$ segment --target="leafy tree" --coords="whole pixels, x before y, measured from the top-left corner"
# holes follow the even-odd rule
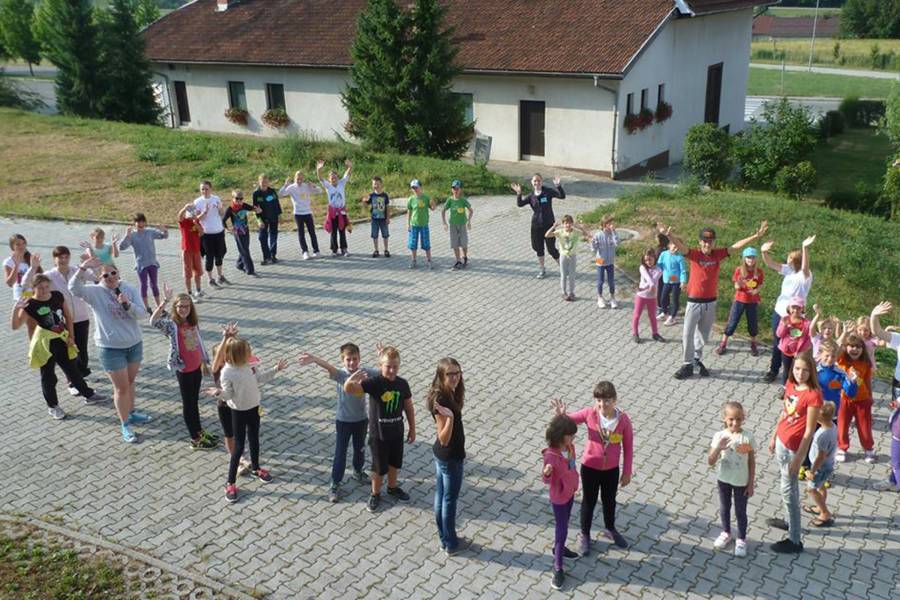
[[[140,30],[160,18],[160,8],[158,0],[138,0],[136,4],[135,13],[135,19]]]
[[[816,138],[811,116],[805,107],[793,105],[783,98],[777,102],[766,102],[760,120],[752,119],[751,124],[737,141],[735,148],[735,156],[739,165],[739,173],[742,183],[750,188],[771,189],[776,175],[784,166],[793,165],[804,159],[815,146]]]
[[[715,189],[721,188],[733,169],[734,163],[732,155],[732,138],[727,132],[712,123],[703,123],[691,127],[688,131],[684,144],[684,167],[701,182]]]
[[[0,106],[18,108],[28,110],[32,110],[46,106],[37,94],[23,89],[17,84],[13,78],[2,76],[2,72],[0,72]]]
[[[893,38],[900,37],[900,0],[847,0],[842,9],[841,18],[841,24],[842,32],[846,35],[864,38]]]
[[[32,64],[40,61],[40,46],[33,34],[32,29],[34,6],[30,0],[0,0],[0,32],[2,32],[2,42],[7,54],[12,57],[16,57],[28,62],[31,75],[34,75]]]

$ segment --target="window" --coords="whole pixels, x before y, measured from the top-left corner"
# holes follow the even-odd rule
[[[178,119],[180,125],[190,123],[190,114],[186,89],[185,81],[174,81]]]
[[[626,109],[626,115],[634,114],[633,108],[634,94],[632,93],[627,94]]]
[[[648,103],[649,89],[645,88],[641,90],[641,109],[642,111],[648,108]]]
[[[657,105],[661,104],[666,101],[665,96],[665,84],[659,84],[658,87],[658,98]]]
[[[266,84],[266,94],[267,110],[280,109],[284,110],[286,107],[285,103],[284,88],[283,84]]]
[[[247,110],[247,107],[245,91],[245,87],[243,82],[228,82],[229,103],[231,108],[245,110]]]
[[[461,99],[464,107],[464,115],[466,124],[474,123],[473,93],[455,93],[455,96]]]

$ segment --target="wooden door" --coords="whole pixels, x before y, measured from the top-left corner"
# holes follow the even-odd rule
[[[719,124],[721,94],[723,67],[723,63],[719,63],[708,67],[705,107],[705,114],[704,121],[710,123]]]
[[[545,103],[536,101],[521,101],[520,106],[520,152],[522,160],[534,157],[543,157],[545,152]]]

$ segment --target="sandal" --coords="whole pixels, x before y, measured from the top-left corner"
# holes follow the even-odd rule
[[[809,523],[813,526],[819,528],[826,527],[830,527],[834,525],[834,519],[830,518],[823,521],[820,517],[815,519],[811,519]]]
[[[820,514],[820,510],[816,506],[812,505],[804,505],[802,508],[803,511],[809,514],[818,515]]]

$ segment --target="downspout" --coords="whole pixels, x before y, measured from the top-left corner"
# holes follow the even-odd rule
[[[170,93],[170,81],[167,75],[163,73],[159,72],[151,71],[152,74],[157,75],[164,79],[165,83],[165,100],[169,111],[169,115],[171,124],[171,128],[175,128],[174,110],[172,109],[172,105]]]
[[[594,85],[596,88],[604,90],[612,94],[614,102],[613,107],[613,121],[612,138],[611,161],[611,178],[614,180],[617,172],[617,148],[618,126],[618,90],[614,90],[605,86],[600,84],[600,78],[597,74],[593,76]]]

